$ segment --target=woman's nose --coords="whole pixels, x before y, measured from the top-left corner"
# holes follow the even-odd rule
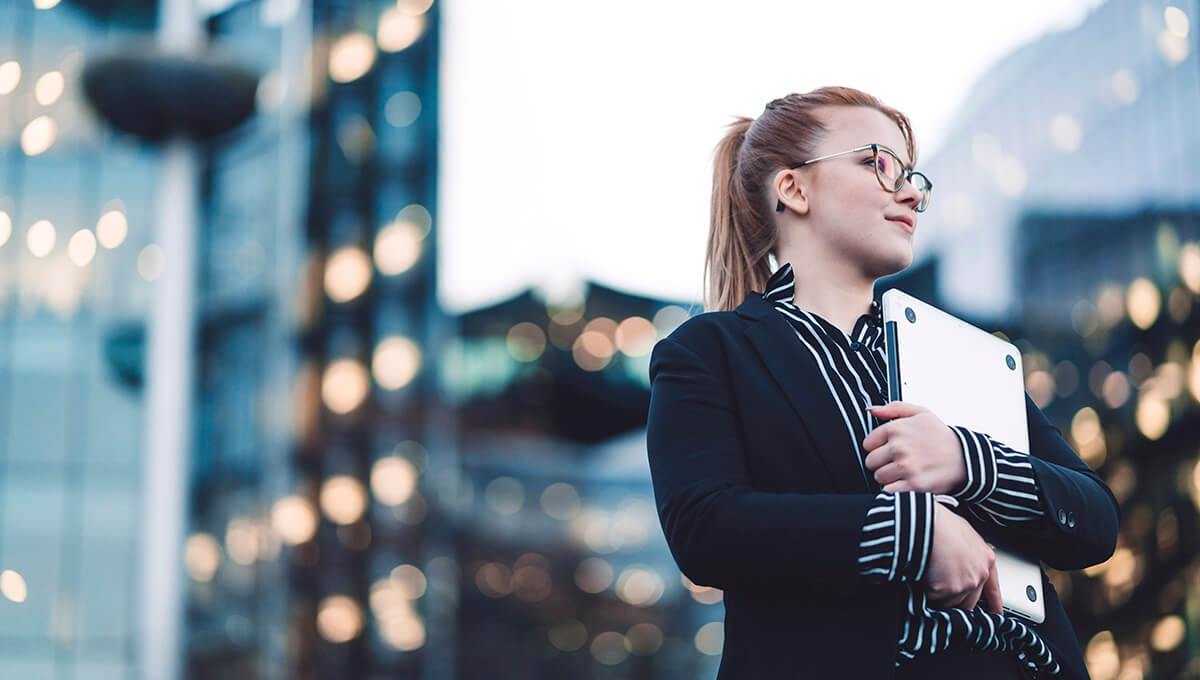
[[[896,193],[895,200],[901,203],[910,204],[915,207],[919,202],[921,198],[921,192],[914,186],[910,180],[906,179],[899,190]]]

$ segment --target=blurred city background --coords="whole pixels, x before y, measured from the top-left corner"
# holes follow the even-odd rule
[[[670,559],[655,512],[645,451],[649,350],[699,307],[708,166],[679,171],[696,196],[682,201],[631,174],[672,163],[652,152],[607,159],[593,142],[604,134],[575,103],[592,93],[602,114],[623,120],[646,84],[688,69],[672,60],[670,31],[643,30],[665,46],[638,84],[542,81],[518,72],[499,83],[486,66],[525,60],[570,71],[551,51],[559,16],[527,31],[499,19],[504,5],[462,0],[6,0],[0,4],[0,601],[0,675],[4,678],[507,678],[686,679],[714,677],[723,640],[721,592],[689,583]],[[945,107],[919,166],[938,186],[912,267],[876,288],[898,287],[1014,341],[1023,351],[1027,391],[1122,502],[1123,525],[1114,557],[1080,573],[1052,573],[1097,680],[1200,678],[1200,81],[1196,0],[1106,0],[1008,46]],[[922,80],[928,60],[907,58],[904,24],[884,39],[868,29],[839,36],[883,76],[904,75],[889,91],[854,82],[897,106],[943,96]],[[692,150],[703,163],[731,114],[754,115],[768,98],[832,83],[796,65],[805,74],[716,107],[724,116]],[[503,228],[535,221],[597,225],[568,239]],[[940,26],[914,9],[912,20],[954,39],[983,41],[984,23]],[[571,103],[527,112],[503,96],[507,88]],[[543,268],[514,285],[495,284],[491,263]],[[623,203],[621,188],[656,195],[666,219]],[[622,26],[662,17],[647,4],[621,5]],[[658,261],[674,284],[629,285]],[[590,164],[604,168],[607,192],[571,174]],[[610,253],[606,267],[578,259],[589,250]],[[606,60],[623,50],[622,35],[608,34]],[[530,138],[525,118],[546,126],[543,141]],[[696,100],[719,100],[719,77]],[[641,132],[668,138],[674,130],[656,123]],[[520,3],[549,12],[571,3]],[[687,100],[669,114],[687,120]]]

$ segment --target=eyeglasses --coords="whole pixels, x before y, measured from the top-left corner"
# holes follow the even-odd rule
[[[899,192],[906,180],[910,181],[919,192],[921,197],[916,212],[924,212],[928,206],[932,191],[932,182],[921,172],[905,168],[898,154],[883,145],[873,143],[860,146],[844,151],[823,156],[790,166],[790,169],[796,169],[819,161],[869,149],[872,153],[871,160],[878,180],[882,188],[891,193]]]

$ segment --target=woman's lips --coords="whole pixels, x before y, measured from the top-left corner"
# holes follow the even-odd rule
[[[904,230],[911,234],[914,233],[914,226],[909,224],[908,222],[900,218],[887,218],[888,220],[898,224]]]

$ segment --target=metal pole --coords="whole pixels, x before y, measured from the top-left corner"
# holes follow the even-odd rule
[[[184,584],[182,564],[188,488],[186,478],[191,441],[191,404],[193,377],[195,296],[195,237],[197,213],[197,161],[189,143],[177,138],[163,148],[154,238],[162,253],[162,271],[156,280],[147,322],[143,507],[142,595],[140,605],[139,659],[141,676],[147,680],[174,680],[181,677]],[[202,37],[191,0],[161,0],[158,39],[161,49],[185,52],[197,49]]]

